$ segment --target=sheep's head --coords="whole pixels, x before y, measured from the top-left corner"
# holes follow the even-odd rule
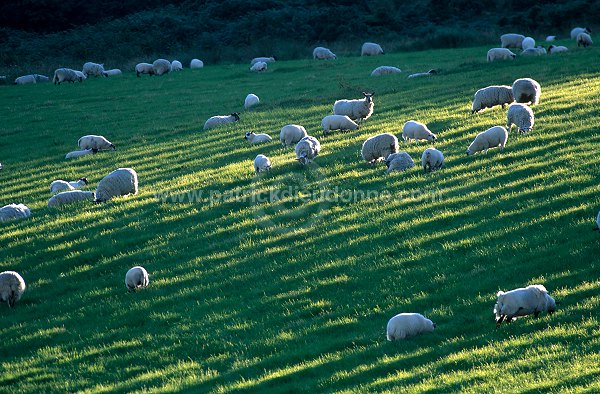
[[[470,150],[471,149],[467,149],[466,151],[466,155],[468,156],[472,154]]]
[[[430,133],[427,138],[428,141],[432,143],[435,143],[436,139],[437,139],[435,135],[432,133]]]
[[[79,179],[81,181],[85,184],[87,185],[88,183],[88,181],[86,177],[83,177]]]
[[[306,155],[304,155],[298,158],[297,159],[297,160],[300,164],[305,165],[308,163],[308,157],[307,159]]]
[[[255,134],[252,132],[246,132],[245,135],[244,139],[248,140],[252,140],[254,138]]]
[[[230,114],[230,115],[234,117],[235,121],[239,121],[240,119],[239,115],[241,114],[237,112],[235,112]]]
[[[116,150],[116,149],[115,145],[111,143],[110,146],[110,147],[112,150]]]
[[[430,74],[435,74],[439,73],[434,69],[429,70],[427,73]]]

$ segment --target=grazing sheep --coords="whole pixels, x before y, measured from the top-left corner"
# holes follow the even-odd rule
[[[363,144],[361,150],[361,155],[363,159],[371,164],[375,163],[380,159],[386,159],[389,155],[398,151],[399,146],[397,137],[395,135],[388,133],[383,133],[368,138]]]
[[[408,78],[415,78],[420,77],[429,76],[437,74],[437,71],[434,69],[432,69],[427,72],[415,73],[408,76]]]
[[[551,35],[546,37],[545,41],[550,42],[554,42],[556,40],[557,36],[553,35]]]
[[[407,143],[412,139],[414,139],[416,143],[419,140],[427,140],[428,142],[435,143],[437,137],[429,130],[425,124],[411,120],[406,122],[403,126],[402,135],[404,142]]]
[[[370,56],[383,55],[384,53],[382,47],[378,44],[370,42],[364,42],[361,48],[361,56]]]
[[[568,51],[568,48],[564,46],[558,46],[550,45],[548,48],[548,52],[551,54],[566,52]]]
[[[136,76],[140,78],[140,74],[147,74],[151,76],[155,74],[154,73],[153,65],[149,63],[140,63],[135,66]]]
[[[262,62],[267,63],[276,62],[277,58],[274,56],[270,57],[258,57],[251,60],[250,65],[252,66],[257,63],[260,62]]]
[[[518,317],[526,316],[532,314],[537,318],[540,312],[546,311],[551,315],[556,309],[556,301],[548,293],[546,289],[543,285],[530,285],[525,288],[518,288],[507,292],[499,291],[497,294],[497,300],[493,311],[495,315],[496,325],[497,329],[503,322],[510,323]]]
[[[49,82],[49,78],[47,76],[36,74],[29,74],[31,75],[27,75],[19,77],[15,79],[14,84],[18,85],[31,84],[39,83],[44,82]]]
[[[315,47],[313,51],[313,59],[323,60],[326,59],[337,59],[337,57],[332,51],[327,48],[323,47]]]
[[[0,222],[16,219],[20,219],[28,217],[32,214],[29,208],[23,204],[13,204],[15,203],[0,207]]]
[[[72,82],[70,83],[78,82],[82,82],[85,76],[82,72],[79,76],[76,71],[68,68],[60,68],[55,70],[53,79],[53,83],[59,85],[63,82]]]
[[[251,66],[250,70],[254,72],[261,72],[266,71],[268,67],[266,62],[258,62]]]
[[[577,44],[579,48],[580,44],[582,46],[585,48],[592,45],[593,43],[592,39],[590,35],[586,33],[580,33],[577,37]]]
[[[328,134],[332,130],[357,130],[360,126],[345,115],[327,115],[322,120],[322,126],[324,130],[324,134]]]
[[[387,167],[386,174],[394,171],[405,171],[411,168],[415,165],[413,160],[407,152],[399,152],[397,153],[393,153],[385,159],[385,163]]]
[[[533,105],[538,105],[541,94],[541,88],[540,84],[536,81],[532,79],[528,78],[522,78],[514,81],[512,85],[513,96],[517,103],[529,103],[529,102]]]
[[[580,27],[576,27],[571,30],[570,35],[571,39],[572,39],[576,40],[579,34],[582,33],[590,34],[591,32],[591,30],[590,29],[586,27],[582,28]]]
[[[81,157],[87,155],[96,153],[94,150],[90,149],[84,149],[86,150],[81,150],[70,152],[65,155],[65,159],[68,159]]]
[[[56,180],[52,182],[50,188],[51,194],[55,194],[63,191],[67,191],[77,189],[82,187],[88,184],[87,178],[83,177],[77,181],[73,181],[69,182],[62,180]]]
[[[502,151],[503,151],[505,145],[508,137],[508,131],[504,127],[500,126],[496,126],[478,134],[474,140],[469,146],[466,152],[467,155],[472,155],[483,150],[485,154],[489,148],[500,146]]]
[[[522,42],[521,47],[524,51],[525,50],[529,48],[534,48],[536,43],[534,39],[531,37],[525,37]]]
[[[315,137],[309,136],[304,137],[297,143],[295,148],[296,158],[302,165],[306,165],[312,162],[319,153],[320,151],[320,143]]]
[[[110,70],[105,70],[106,76],[115,76],[122,75],[122,71],[119,69],[110,69]]]
[[[524,56],[539,56],[546,55],[547,53],[546,49],[541,46],[537,46],[539,47],[532,48],[528,48],[522,51],[521,55]]]
[[[19,273],[12,271],[5,271],[0,274],[0,302],[6,302],[10,308],[14,307],[15,303],[20,300],[26,288],[25,282]]]
[[[295,144],[308,135],[305,128],[303,126],[292,124],[284,126],[281,130],[280,135],[280,140],[284,148],[291,145]]]
[[[67,204],[80,201],[95,201],[95,193],[90,191],[74,190],[69,190],[58,193],[51,197],[48,202],[48,207],[56,207]]]
[[[501,42],[501,47],[504,48],[522,48],[522,43],[525,38],[525,36],[520,34],[508,33],[509,34],[504,34],[500,36]]]
[[[271,163],[269,158],[262,154],[258,154],[260,155],[257,155],[254,161],[254,165],[255,173],[258,174],[259,172],[266,171],[270,171],[271,167]]]
[[[504,48],[491,48],[487,53],[487,60],[488,62],[492,62],[496,60],[505,59],[511,60],[515,58],[516,58],[516,54],[515,54],[508,49]]]
[[[240,120],[239,113],[236,112],[229,115],[221,116],[214,116],[209,118],[205,123],[203,129],[206,130],[222,125],[235,122]]]
[[[472,114],[487,108],[491,108],[497,105],[501,105],[503,109],[505,105],[514,102],[512,87],[504,85],[500,85],[496,86],[489,86],[476,91],[472,105]]]
[[[247,110],[254,106],[258,105],[260,101],[259,97],[257,95],[253,94],[248,94],[246,98],[245,97],[244,108],[247,109]]]
[[[204,67],[204,64],[201,60],[197,59],[192,59],[190,63],[190,69],[199,69]]]
[[[141,266],[135,266],[127,271],[125,278],[125,282],[128,292],[135,292],[138,288],[147,287],[149,283],[149,277],[147,272],[145,268]]]
[[[83,66],[82,71],[85,76],[88,77],[91,75],[94,76],[107,76],[103,66],[103,64],[99,64],[91,62],[86,62]]]
[[[183,69],[182,63],[181,62],[177,60],[173,60],[171,63],[171,70],[174,71],[182,71]]]
[[[73,70],[79,79],[79,82],[82,82],[87,79],[87,76],[81,71],[77,70]]]
[[[136,172],[130,168],[120,168],[105,176],[99,183],[96,190],[96,197],[95,202],[105,202],[114,197],[121,196],[138,193],[138,177]]]
[[[594,231],[600,231],[600,211],[599,211],[596,217],[596,227],[593,228]]]
[[[519,134],[525,134],[532,130],[534,123],[534,116],[533,112],[529,106],[519,103],[515,103],[510,106],[507,112],[507,126],[509,133],[512,129],[513,124],[517,126]]]
[[[422,155],[421,162],[425,173],[431,172],[439,170],[443,166],[444,162],[444,156],[442,152],[434,148],[427,148]]]
[[[153,62],[152,67],[154,75],[161,76],[161,75],[169,73],[171,70],[171,64],[168,60],[164,59],[158,59]]]
[[[101,150],[116,150],[115,144],[113,144],[103,136],[95,135],[87,135],[82,137],[78,141],[78,145],[81,149],[86,150],[91,149],[94,153]]]
[[[253,132],[246,132],[245,135],[244,139],[248,140],[251,144],[258,144],[271,141],[272,137],[267,134],[256,134]]]
[[[422,315],[418,313],[400,313],[389,320],[387,324],[386,335],[388,341],[391,341],[404,339],[424,333],[433,332],[436,326],[433,322]]]
[[[391,66],[380,66],[376,68],[371,72],[371,76],[377,76],[386,75],[390,74],[401,73],[401,69]]]
[[[368,119],[373,113],[374,104],[372,98],[375,93],[367,93],[363,92],[364,97],[363,99],[347,100],[336,100],[333,107],[333,113],[336,115],[346,115],[351,119],[360,123],[364,120]]]

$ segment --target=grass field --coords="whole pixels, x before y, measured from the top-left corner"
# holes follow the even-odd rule
[[[13,310],[0,304],[0,392],[236,392],[243,391],[384,392],[598,392],[600,388],[600,280],[599,235],[591,230],[600,205],[598,191],[600,144],[600,48],[578,49],[570,40],[571,53],[486,64],[486,47],[390,54],[372,58],[348,57],[325,63],[311,60],[276,62],[263,74],[249,73],[249,65],[210,66],[159,77],[136,78],[133,72],[107,79],[90,79],[81,84],[10,86],[0,88],[0,205],[23,202],[33,210],[30,219],[0,224],[0,271],[17,270],[27,282],[27,291]],[[467,157],[464,152],[477,133],[505,122],[505,111],[498,107],[471,116],[471,100],[476,89],[494,84],[510,84],[519,77],[533,77],[543,86],[533,131],[527,135],[510,134],[505,151]],[[383,165],[369,166],[359,158],[364,139],[385,131],[400,136],[403,123],[411,119],[426,123],[438,137],[436,147],[444,152],[447,165],[439,172],[425,175],[419,165],[404,173],[385,174]],[[139,175],[140,194],[98,205],[81,203],[56,209],[46,207],[51,180],[89,178],[91,191],[101,178],[118,167],[133,167]],[[561,304],[556,314],[524,318],[496,330],[492,313],[497,291],[541,283]],[[359,130],[322,136],[320,122],[338,98],[359,98],[364,90],[375,91],[375,112]],[[280,148],[279,129],[289,123],[301,124],[321,141],[322,152],[308,169],[299,167],[292,148]],[[387,319],[400,312],[421,312],[438,324],[435,332],[392,344],[385,339]],[[84,134],[105,134],[118,150],[66,161],[64,157]],[[124,274],[133,265],[142,265],[150,272],[150,286],[136,293],[126,292]],[[207,117],[241,111],[238,124],[202,132]],[[273,171],[256,178],[251,163],[259,152],[271,157]],[[275,140],[268,145],[250,146],[242,139],[245,131],[268,132]],[[404,73],[376,78],[369,72],[380,64],[398,66]],[[243,100],[249,92],[262,98],[257,110],[243,111]],[[417,163],[428,144],[401,145]],[[439,68],[440,76],[407,80],[406,74]]]

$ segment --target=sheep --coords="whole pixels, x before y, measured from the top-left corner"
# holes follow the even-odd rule
[[[437,74],[437,71],[434,69],[432,69],[427,72],[415,73],[408,76],[408,78],[414,78],[426,76],[429,76]]]
[[[535,45],[535,40],[531,37],[525,37],[522,42],[521,44],[521,48],[524,50],[528,49],[529,48],[533,48],[537,45]]]
[[[550,42],[554,42],[557,38],[558,37],[554,35],[550,35],[546,37],[545,41]]]
[[[571,39],[572,39],[576,40],[579,34],[582,33],[590,34],[591,32],[591,30],[590,29],[586,27],[582,28],[580,27],[576,27],[571,30],[570,35]]]
[[[258,105],[260,102],[260,100],[258,96],[254,94],[248,94],[244,102],[244,108],[247,110],[254,106]]]
[[[276,62],[277,58],[274,56],[270,56],[272,57],[261,57],[253,58],[250,63],[251,66],[259,62],[269,63],[274,62]]]
[[[97,152],[91,149],[84,149],[86,150],[81,150],[70,152],[65,155],[65,159],[68,159],[81,157],[87,155],[96,153]]]
[[[329,134],[330,130],[357,130],[360,126],[345,115],[328,115],[323,118],[321,123],[325,134]]]
[[[6,302],[10,308],[14,307],[16,302],[20,300],[26,288],[26,285],[24,280],[18,272],[12,271],[5,271],[0,273],[0,302]]]
[[[300,164],[305,165],[311,163],[320,152],[320,144],[318,140],[314,137],[310,136],[305,136],[296,144],[295,148],[296,160],[300,162]]]
[[[385,159],[391,154],[397,152],[399,147],[398,140],[395,135],[388,133],[383,133],[368,138],[363,144],[361,150],[361,155],[364,160],[371,164],[375,163],[382,158]]]
[[[399,68],[391,66],[380,66],[376,68],[371,72],[371,76],[378,76],[392,74],[396,73],[400,73],[403,72]]]
[[[313,59],[323,60],[326,59],[337,59],[337,57],[332,51],[327,48],[323,47],[315,47],[313,51]]]
[[[251,66],[250,71],[257,72],[261,72],[266,71],[268,67],[266,62],[258,62]]]
[[[506,59],[511,60],[515,58],[516,58],[516,54],[515,54],[508,49],[504,48],[493,48],[487,51],[487,61],[490,62],[501,59]]]
[[[505,127],[499,126],[495,126],[487,130],[478,134],[474,140],[469,146],[466,152],[467,155],[472,155],[483,150],[486,154],[489,148],[493,148],[499,146],[501,147],[501,151],[503,151],[505,145],[508,137],[508,132]]]
[[[541,88],[540,84],[536,81],[532,79],[528,78],[521,78],[514,81],[512,85],[513,97],[517,103],[529,103],[529,102],[533,105],[538,105],[541,94]]]
[[[151,76],[155,74],[154,73],[153,65],[148,63],[139,63],[135,66],[136,76],[140,78],[140,74],[147,74]]]
[[[31,75],[27,75],[19,77],[15,79],[14,84],[18,85],[31,84],[39,83],[44,82],[48,82],[49,80],[50,79],[46,76],[37,74],[29,74]]]
[[[88,184],[87,178],[83,177],[76,181],[72,181],[70,182],[62,180],[56,180],[51,183],[50,188],[51,194],[56,194],[60,192],[65,191],[74,190],[82,187]]]
[[[532,314],[536,317],[543,311],[547,311],[549,315],[555,312],[557,303],[554,298],[549,295],[546,289],[543,285],[530,285],[525,288],[518,288],[506,292],[500,291],[497,294],[497,300],[493,310],[496,322],[496,328],[500,327],[503,322],[509,323],[519,317],[526,316]]]
[[[154,75],[161,76],[161,75],[169,73],[171,70],[171,64],[168,60],[164,59],[158,59],[153,62],[152,67]]]
[[[431,172],[439,170],[443,166],[444,162],[444,156],[442,152],[434,148],[427,148],[423,153],[421,158],[421,162],[425,173]]]
[[[177,60],[173,60],[171,63],[171,70],[174,71],[182,71],[183,69],[182,63],[181,62]]]
[[[82,81],[87,79],[87,76],[81,71],[77,70],[73,70],[81,83]]]
[[[487,108],[491,108],[497,105],[501,105],[503,109],[505,105],[514,102],[512,87],[504,85],[493,85],[495,86],[490,86],[477,90],[474,96],[471,113],[475,113]]]
[[[406,122],[403,126],[402,135],[404,142],[407,143],[412,139],[414,139],[416,143],[419,140],[427,140],[428,142],[435,143],[437,137],[429,130],[425,124],[411,120]]]
[[[115,144],[113,144],[103,136],[95,135],[87,135],[82,137],[78,141],[78,145],[81,149],[86,150],[91,149],[94,153],[101,150],[116,150]]]
[[[107,76],[106,72],[105,72],[103,64],[99,64],[91,62],[86,62],[83,66],[82,71],[85,76],[88,77],[91,75],[94,76]]]
[[[20,219],[28,217],[31,215],[31,211],[26,205],[22,204],[13,204],[15,203],[0,207],[0,222],[16,219]]]
[[[235,112],[229,115],[221,116],[214,116],[209,118],[205,123],[203,129],[206,130],[222,125],[235,122],[240,120],[239,113]]]
[[[105,202],[114,197],[132,194],[134,195],[138,193],[138,177],[136,171],[130,168],[119,168],[106,176],[99,182],[96,191],[96,199],[94,200],[96,203]]]
[[[558,46],[550,45],[548,48],[548,52],[551,54],[566,52],[568,51],[568,48],[564,46]]]
[[[125,276],[125,284],[129,292],[135,292],[138,288],[147,287],[149,283],[149,276],[145,268],[141,266],[135,266],[128,270]]]
[[[509,34],[504,34],[500,36],[501,42],[501,47],[504,48],[522,48],[522,43],[525,38],[525,36],[520,34],[508,33]]]
[[[373,112],[374,105],[372,97],[373,97],[374,93],[367,93],[363,92],[364,97],[363,99],[347,100],[338,100],[334,102],[333,111],[334,115],[345,115],[359,123],[369,118]]]
[[[84,78],[83,79],[83,74],[78,75],[76,71],[68,68],[60,68],[55,70],[53,79],[53,83],[59,85],[63,82],[72,82],[70,83],[78,82],[82,82]]]
[[[271,163],[269,158],[262,154],[258,154],[260,155],[257,155],[254,161],[254,165],[255,173],[258,174],[259,172],[266,171],[270,171],[271,167]]]
[[[384,51],[380,45],[375,43],[369,42],[364,42],[361,48],[361,56],[370,56],[383,55]]]
[[[95,201],[95,193],[90,191],[74,190],[69,190],[58,193],[51,197],[48,202],[48,207],[57,207],[62,205],[80,201]]]
[[[579,48],[580,44],[582,46],[585,48],[592,45],[593,43],[592,39],[590,35],[586,33],[580,33],[577,37],[577,44]]]
[[[539,47],[532,48],[528,48],[522,51],[521,55],[524,56],[537,56],[546,55],[547,53],[546,49],[541,46],[537,46]]]
[[[519,134],[525,134],[532,130],[534,123],[534,116],[533,112],[529,106],[519,103],[515,103],[510,106],[507,112],[507,126],[509,133],[512,129],[513,124],[517,126]]]
[[[405,171],[411,168],[415,165],[413,160],[407,152],[399,152],[397,153],[393,153],[385,159],[385,163],[387,167],[386,173],[390,173],[394,171]]]
[[[600,211],[599,211],[596,217],[596,227],[593,228],[594,231],[600,231]]]
[[[387,324],[386,335],[388,341],[400,340],[420,334],[429,332],[433,332],[437,325],[419,313],[400,313],[389,320]]]
[[[122,71],[119,69],[111,69],[104,72],[106,72],[106,76],[115,76],[122,75]]]
[[[199,69],[204,67],[204,64],[201,60],[197,59],[192,59],[190,63],[190,69]]]
[[[256,134],[253,132],[246,132],[245,135],[244,139],[248,140],[251,144],[258,144],[271,141],[272,137],[267,134]]]
[[[292,124],[290,124],[283,127],[280,132],[280,140],[284,148],[291,145],[295,144],[308,135],[306,130],[303,126]]]

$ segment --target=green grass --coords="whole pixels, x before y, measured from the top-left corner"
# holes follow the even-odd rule
[[[0,205],[23,202],[33,210],[31,218],[0,225],[0,270],[18,270],[29,288],[14,310],[0,304],[0,392],[236,392],[240,391],[391,392],[575,392],[600,390],[600,364],[598,233],[591,231],[600,203],[598,195],[600,128],[600,49],[576,49],[570,54],[485,63],[485,47],[390,54],[373,58],[348,57],[329,62],[306,60],[275,63],[265,74],[249,73],[249,65],[209,66],[205,69],[137,79],[132,71],[110,79],[90,79],[82,84],[11,86],[0,89],[0,163]],[[471,100],[476,89],[493,84],[509,84],[519,77],[533,77],[543,86],[533,132],[524,136],[511,133],[505,150],[467,157],[464,151],[479,131],[505,123],[505,110],[497,108],[470,116]],[[436,145],[447,157],[443,170],[425,175],[419,165],[405,173],[385,174],[383,165],[369,166],[359,158],[363,140],[380,132],[400,134],[403,123],[411,118],[426,123],[439,136]],[[77,204],[58,209],[47,208],[50,181],[88,176],[91,191],[102,177],[118,167],[134,167],[140,178],[140,194],[98,205]],[[561,304],[556,315],[524,318],[495,330],[492,312],[496,291],[542,282]],[[321,136],[320,123],[336,99],[358,97],[363,90],[375,91],[375,113],[358,131]],[[309,169],[299,168],[292,149],[281,149],[278,132],[287,123],[302,124],[322,142],[322,152]],[[421,312],[437,323],[436,332],[393,344],[384,339],[388,318],[401,312]],[[106,135],[119,149],[66,162],[63,155],[76,148],[77,138],[90,133]],[[238,124],[202,132],[207,117],[241,110],[246,94],[257,93],[262,103],[255,111],[243,111]],[[134,294],[127,293],[123,275],[133,265],[143,265],[150,272],[150,286]],[[272,172],[255,178],[251,162],[259,152],[272,158]],[[266,132],[275,138],[269,145],[249,146],[242,138],[246,131]],[[374,78],[369,71],[380,65],[399,66],[405,73]],[[440,76],[409,81],[406,74],[440,68]],[[269,203],[251,201],[269,191],[293,191]],[[418,162],[426,144],[401,145]],[[346,198],[350,190],[383,198]],[[339,200],[318,200],[320,193],[337,193]]]

